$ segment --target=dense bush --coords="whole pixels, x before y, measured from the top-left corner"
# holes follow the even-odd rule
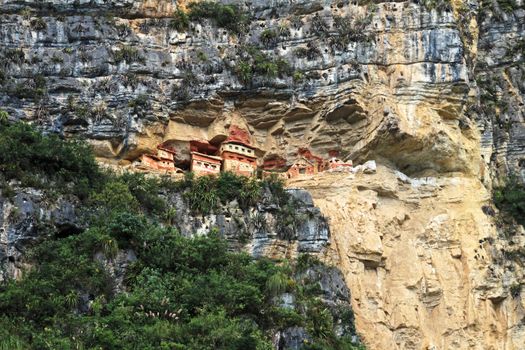
[[[495,188],[494,193],[494,201],[496,205],[504,215],[512,216],[520,225],[525,225],[525,186],[519,179],[512,177],[507,180],[503,186]]]
[[[332,313],[317,298],[320,289],[308,287],[308,281],[293,282],[293,268],[285,264],[280,266],[267,259],[256,260],[244,254],[228,252],[225,241],[216,236],[184,238],[172,230],[147,223],[146,218],[138,219],[142,224],[127,226],[125,235],[120,227],[123,221],[113,217],[104,224],[92,227],[80,235],[47,240],[35,248],[31,258],[37,265],[19,281],[10,281],[0,286],[0,348],[47,349],[95,348],[110,349],[271,349],[270,331],[293,326],[304,326],[312,336],[311,349],[354,349],[354,345],[347,339],[340,339],[334,333]],[[124,282],[125,293],[118,293],[103,261],[92,259],[95,251],[107,252],[101,248],[111,239],[118,239],[137,252],[138,259],[130,268]],[[283,292],[296,293],[299,311],[279,308],[272,299]],[[114,251],[107,258],[114,256]]]
[[[23,82],[20,82],[9,87],[8,92],[11,96],[14,96],[20,99],[30,99],[38,101],[43,98],[47,91],[46,88],[46,78],[42,75],[39,74],[27,79]]]
[[[268,79],[272,79],[279,77],[290,76],[293,72],[289,63],[284,59],[279,57],[277,58],[273,58],[264,53],[254,46],[249,45],[247,46],[243,46],[239,51],[238,55],[241,59],[237,65],[235,72],[240,81],[244,84],[250,84],[255,76],[260,76]]]
[[[145,57],[140,54],[139,50],[133,47],[129,46],[123,46],[117,50],[112,52],[113,59],[117,64],[124,61],[129,64],[136,62],[140,63],[145,64]]]
[[[84,143],[73,141],[65,141],[54,135],[43,135],[31,126],[24,123],[8,123],[4,117],[0,122],[0,182],[16,179],[21,182],[23,186],[31,186],[41,188],[51,186],[58,191],[73,193],[84,198],[100,179],[101,175],[90,148]]]
[[[214,204],[238,199],[242,206],[252,205],[263,197],[263,192],[271,193],[280,205],[286,205],[290,199],[280,182],[271,180],[261,182],[227,173],[217,177],[188,177],[182,182],[161,181],[136,174],[115,175],[100,172],[88,147],[80,143],[61,140],[55,136],[43,136],[31,127],[21,123],[7,124],[6,114],[1,114],[0,165],[3,174],[9,179],[23,178],[29,174],[37,174],[54,186],[60,183],[62,194],[84,194],[82,213],[86,229],[65,234],[44,223],[39,227],[41,240],[35,243],[25,259],[31,265],[18,281],[8,280],[0,282],[0,349],[220,349],[272,349],[271,336],[277,330],[295,326],[305,327],[311,337],[305,349],[357,349],[350,339],[335,335],[334,320],[344,318],[348,325],[353,325],[352,309],[332,310],[322,303],[319,282],[301,276],[308,267],[321,266],[319,261],[301,257],[299,267],[292,263],[253,258],[243,253],[230,253],[226,241],[212,233],[206,237],[184,238],[170,226],[157,223],[168,208],[159,193],[165,191],[184,191],[193,209],[202,211],[211,209]],[[296,295],[296,308],[283,309],[276,301],[284,291]],[[135,255],[127,268],[118,272],[124,279],[115,278],[115,270],[122,266],[122,257]],[[84,184],[82,192],[75,192],[72,184]],[[201,197],[211,192],[212,199]]]
[[[210,19],[214,20],[217,26],[228,29],[235,33],[239,34],[243,32],[248,20],[247,16],[237,5],[229,4],[223,4],[212,1],[191,2],[188,7],[189,9],[189,18],[192,20],[198,20],[202,18]]]
[[[189,18],[187,14],[182,10],[178,9],[174,12],[172,20],[170,22],[170,28],[174,29],[178,31],[183,31],[188,29],[189,27]]]
[[[212,210],[217,209],[220,204],[226,204],[232,201],[236,200],[241,208],[245,209],[254,205],[262,199],[265,189],[270,192],[279,207],[283,207],[287,205],[293,205],[291,197],[286,192],[284,188],[283,182],[275,178],[269,178],[262,181],[252,178],[241,176],[228,172],[223,172],[219,176],[215,177],[208,176],[194,177],[192,173],[188,173],[183,181],[178,184],[178,189],[184,191],[184,196],[190,208],[194,213],[209,214]]]
[[[260,35],[259,39],[264,46],[268,48],[274,47],[276,44],[279,37],[279,34],[277,30],[273,29],[265,29]]]

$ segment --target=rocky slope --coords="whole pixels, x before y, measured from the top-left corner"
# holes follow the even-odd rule
[[[512,172],[525,178],[523,44],[525,13],[522,1],[443,1],[367,2],[329,1],[272,2],[260,1],[236,3],[249,18],[237,33],[218,26],[214,19],[195,19],[184,29],[173,19],[176,9],[188,9],[186,2],[160,1],[127,1],[85,2],[0,0],[0,103],[13,117],[29,120],[68,136],[84,137],[93,144],[100,160],[125,164],[164,141],[177,149],[181,161],[187,160],[190,140],[218,143],[225,139],[230,124],[248,128],[261,161],[278,159],[290,162],[301,148],[322,156],[333,150],[358,162],[374,158],[381,165],[377,175],[321,177],[290,185],[308,188],[324,215],[331,218],[332,249],[327,258],[340,265],[352,292],[358,327],[371,349],[445,349],[449,348],[518,349],[524,343],[523,300],[515,293],[523,279],[519,261],[505,258],[510,244],[524,245],[520,234],[510,243],[498,232],[491,215],[490,194],[492,183]]]

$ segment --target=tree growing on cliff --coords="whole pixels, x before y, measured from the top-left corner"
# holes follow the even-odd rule
[[[504,215],[509,215],[518,223],[525,226],[525,185],[515,176],[507,179],[504,185],[499,187],[496,187],[494,191],[494,201],[496,205]]]

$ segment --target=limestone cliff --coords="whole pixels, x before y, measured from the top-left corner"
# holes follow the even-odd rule
[[[65,136],[87,138],[103,161],[125,164],[164,141],[177,149],[182,162],[187,161],[190,141],[197,140],[217,144],[226,138],[229,125],[239,125],[249,130],[260,161],[276,159],[292,160],[300,149],[308,149],[321,157],[334,150],[358,163],[373,158],[380,164],[377,175],[327,175],[293,182],[289,185],[308,189],[325,216],[329,217],[332,243],[325,258],[341,266],[351,291],[358,329],[371,349],[521,349],[525,341],[523,298],[510,292],[511,285],[524,286],[520,261],[505,258],[510,245],[523,246],[523,231],[511,243],[502,238],[494,222],[490,195],[492,183],[508,173],[525,174],[524,86],[524,1],[449,1],[442,0],[378,2],[315,0],[234,2],[247,19],[237,31],[222,27],[212,18],[193,19],[186,28],[176,21],[176,9],[188,10],[188,3],[165,0],[57,1],[0,1],[0,105],[16,118],[26,119]]]
[[[358,329],[371,349],[520,349],[523,345],[525,306],[522,298],[513,296],[509,291],[511,286],[523,280],[524,272],[519,264],[504,263],[495,258],[504,251],[505,242],[500,240],[488,206],[490,195],[479,179],[460,174],[444,177],[411,178],[398,171],[380,166],[377,174],[333,175],[293,181],[293,185],[307,188],[312,194],[315,202],[328,217],[333,239],[330,252],[326,258],[341,267],[351,290]],[[519,236],[521,247],[525,238],[523,230]]]

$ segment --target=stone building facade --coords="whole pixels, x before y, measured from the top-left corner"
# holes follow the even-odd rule
[[[162,172],[182,172],[182,170],[175,167],[174,161],[175,151],[171,149],[159,145],[157,148],[157,154],[144,154],[134,162],[134,166],[139,169],[147,171],[152,170]]]
[[[198,176],[207,175],[218,175],[221,171],[221,158],[219,157],[197,152],[191,152],[191,164],[190,169],[194,174]]]
[[[222,171],[228,171],[239,175],[252,176],[256,174],[257,168],[257,159],[254,148],[250,147],[249,145],[238,142],[224,142],[221,146],[219,153],[222,160]]]

